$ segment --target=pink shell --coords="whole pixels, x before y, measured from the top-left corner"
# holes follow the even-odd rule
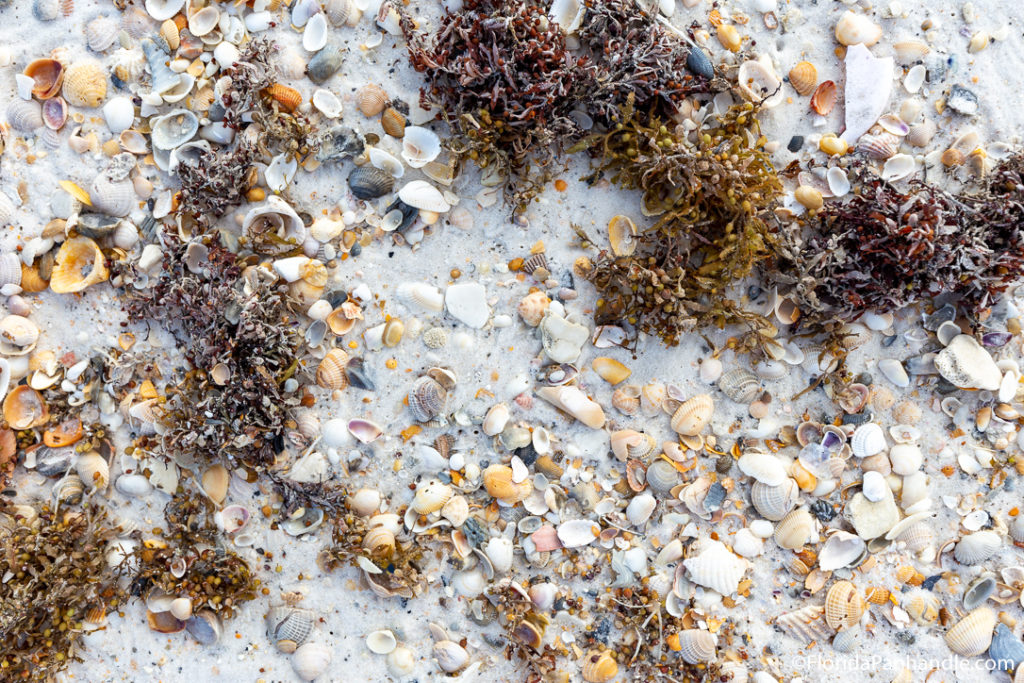
[[[558,537],[555,527],[549,524],[546,524],[530,536],[538,552],[545,552],[560,549],[562,545]]]
[[[63,98],[58,96],[44,101],[42,105],[42,115],[45,125],[52,130],[58,130],[64,126],[68,116],[68,106],[66,102]]]

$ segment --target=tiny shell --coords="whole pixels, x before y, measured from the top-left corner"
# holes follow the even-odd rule
[[[622,215],[616,215],[609,221],[608,228],[609,239],[612,250],[615,255],[622,256],[629,256],[635,251],[637,244],[637,229],[634,222],[628,216]]]
[[[406,125],[406,117],[394,107],[387,107],[381,115],[381,124],[384,131],[387,135],[397,138],[401,138],[405,135]]]
[[[398,643],[394,633],[390,630],[379,630],[370,633],[366,638],[366,642],[368,649],[376,654],[388,654],[395,650]]]
[[[323,388],[334,390],[346,388],[348,381],[344,371],[348,360],[348,354],[340,349],[332,349],[327,353],[318,366],[316,373],[316,383]]]
[[[603,379],[613,385],[619,384],[630,376],[631,370],[626,366],[620,362],[612,358],[606,357],[597,357],[592,362],[592,366],[595,371]]]
[[[408,395],[408,402],[409,408],[415,419],[421,422],[428,422],[441,414],[445,407],[448,395],[446,389],[434,379],[428,376],[424,376],[417,379]]]
[[[44,125],[41,106],[38,102],[18,99],[12,99],[6,110],[7,121],[11,128],[22,133],[31,133],[40,127]]]
[[[542,320],[551,300],[543,291],[537,290],[529,294],[520,300],[517,309],[520,316],[526,324],[532,327],[538,326]]]
[[[857,151],[872,159],[881,160],[889,159],[897,153],[899,149],[899,138],[888,133],[882,133],[877,135],[865,134],[858,140]]]
[[[837,90],[836,85],[832,80],[827,80],[819,84],[812,95],[810,104],[812,109],[817,113],[824,116],[831,112],[835,104],[837,96]]]
[[[789,75],[790,83],[793,87],[800,95],[807,96],[814,92],[818,82],[817,77],[817,71],[815,67],[811,62],[805,61],[801,61],[790,70]]]
[[[634,415],[640,410],[641,398],[640,400],[641,388],[636,385],[627,385],[615,390],[612,395],[612,405],[621,413],[627,415]]]

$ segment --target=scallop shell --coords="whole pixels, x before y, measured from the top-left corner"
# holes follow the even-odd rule
[[[413,168],[421,168],[436,159],[440,153],[441,145],[439,137],[432,131],[426,128],[418,126],[410,126],[406,128],[402,143],[401,157]]]
[[[801,61],[794,66],[788,73],[790,83],[793,87],[800,95],[807,96],[814,92],[818,82],[816,68],[811,62],[805,61]]]
[[[351,26],[355,26],[358,22],[362,13],[361,11],[353,0],[328,0],[324,7],[324,11],[328,19],[333,26],[339,27],[344,25]]]
[[[273,99],[280,104],[283,109],[289,112],[294,112],[303,102],[303,97],[301,92],[289,86],[279,83],[272,83],[264,92]]]
[[[866,604],[855,586],[850,581],[839,581],[831,587],[826,595],[825,608],[825,621],[832,628],[840,631],[848,629],[856,625],[866,610]]]
[[[793,550],[799,550],[809,541],[814,531],[814,519],[806,509],[801,508],[792,511],[783,518],[776,527],[774,534],[775,541],[782,548]]]
[[[311,610],[286,605],[272,607],[265,617],[265,621],[268,639],[282,652],[290,653],[295,652],[296,648],[304,643],[313,630],[314,614]]]
[[[75,468],[77,473],[87,487],[94,489],[105,489],[109,482],[109,466],[106,460],[97,452],[90,452],[80,455],[75,462]]]
[[[614,658],[607,650],[603,652],[592,652],[586,655],[584,658],[581,670],[583,678],[588,683],[605,683],[618,675],[618,665]]]
[[[385,91],[379,85],[373,84],[368,84],[358,89],[355,96],[357,106],[364,116],[371,117],[375,116],[381,113],[390,101],[390,99]]]
[[[62,94],[70,105],[91,108],[99,106],[105,97],[107,90],[106,72],[100,63],[90,60],[75,63],[67,68],[63,79]]]
[[[312,681],[325,672],[331,661],[332,657],[331,650],[325,645],[318,643],[306,643],[295,650],[292,659],[292,665],[298,677],[306,681]]]
[[[611,401],[613,406],[622,414],[630,416],[635,415],[640,409],[640,402],[641,388],[636,385],[627,385],[617,389],[613,392]]]
[[[373,165],[364,165],[355,169],[349,174],[348,181],[349,188],[357,199],[364,200],[375,199],[391,192],[394,187],[395,175]]]
[[[428,514],[439,511],[453,495],[453,491],[450,486],[437,480],[431,480],[416,488],[416,493],[410,507],[418,514]]]
[[[362,547],[369,553],[371,557],[378,559],[389,559],[395,551],[396,545],[395,535],[391,529],[382,526],[378,526],[367,531],[363,538]]]
[[[865,134],[859,140],[857,146],[857,151],[872,159],[881,160],[885,160],[890,158],[898,152],[900,144],[899,138],[889,133],[882,133],[877,135]]]
[[[21,133],[31,133],[44,125],[41,106],[39,102],[31,100],[12,99],[6,110],[7,121],[11,128]]]
[[[32,95],[41,100],[52,98],[60,92],[65,76],[65,69],[61,62],[52,58],[41,58],[30,62],[26,67],[23,73],[33,79]]]
[[[431,312],[440,312],[444,306],[444,294],[434,286],[419,282],[403,282],[398,286],[396,294],[399,299],[409,306]]]
[[[49,419],[49,412],[46,402],[40,393],[26,385],[19,385],[9,392],[3,402],[3,412],[5,420],[12,429],[19,431],[43,424]]]
[[[724,544],[718,541],[708,541],[699,555],[683,560],[683,564],[691,580],[697,584],[711,589],[726,597],[736,591],[743,576],[749,568],[749,563],[729,550]]]
[[[851,441],[851,446],[854,456],[858,458],[863,458],[871,456],[881,452],[886,448],[886,443],[884,432],[880,426],[874,423],[865,423],[858,427],[853,434]]]
[[[316,373],[316,381],[318,385],[326,389],[334,390],[343,389],[349,384],[345,371],[348,360],[348,354],[341,349],[336,348],[329,351],[318,365]]]
[[[103,52],[114,44],[120,31],[120,25],[118,21],[112,17],[105,16],[101,16],[92,20],[86,24],[85,31],[86,42],[90,50],[97,52]]]
[[[831,112],[835,104],[837,97],[837,88],[835,83],[830,80],[826,80],[817,86],[811,98],[810,107],[817,113],[824,116]]]
[[[112,181],[107,174],[101,174],[95,178],[90,190],[90,196],[93,203],[93,208],[110,216],[123,217],[127,216],[135,206],[137,199],[133,185],[130,180]]]
[[[962,564],[967,565],[980,564],[994,555],[1002,545],[1002,540],[997,532],[989,530],[985,530],[969,534],[961,538],[954,548],[954,558]]]
[[[669,494],[672,488],[680,483],[679,473],[671,463],[661,459],[656,459],[647,469],[646,476],[646,480],[652,491],[663,496]]]
[[[90,286],[107,280],[109,275],[101,249],[93,240],[86,237],[76,237],[65,241],[57,254],[50,281],[50,289],[56,293],[72,293],[82,291]]]
[[[748,404],[759,395],[761,388],[755,375],[744,368],[736,368],[723,374],[718,381],[718,386],[725,395],[736,403]]]
[[[997,622],[996,613],[986,607],[979,607],[969,613],[946,633],[945,638],[946,645],[955,653],[965,657],[975,657],[986,651],[992,642],[994,628]]]
[[[671,419],[671,426],[674,431],[685,436],[695,436],[709,424],[714,412],[714,402],[711,396],[707,394],[701,394],[691,398],[679,405]]]
[[[938,129],[936,123],[930,119],[926,120],[911,127],[906,137],[907,143],[914,147],[923,147],[927,146],[935,135]]]
[[[751,501],[756,510],[766,519],[772,521],[778,521],[782,519],[795,507],[799,494],[799,490],[795,481],[787,477],[783,483],[777,486],[770,486],[756,481],[751,488]]]
[[[408,395],[408,406],[415,419],[421,422],[428,422],[443,413],[447,401],[448,393],[443,386],[431,377],[423,376],[416,380]]]
[[[679,656],[686,662],[693,665],[715,661],[717,655],[716,651],[717,639],[711,632],[700,629],[684,629],[678,633]]]
[[[825,622],[823,618],[824,612],[824,605],[808,605],[796,610],[780,615],[775,620],[775,624],[787,634],[806,643],[817,640],[827,640],[832,634],[832,630]]]
[[[387,135],[397,138],[403,138],[406,130],[406,119],[403,114],[393,107],[388,107],[381,115],[381,124],[384,131]]]

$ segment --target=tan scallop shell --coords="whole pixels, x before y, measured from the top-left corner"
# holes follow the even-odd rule
[[[772,521],[782,520],[793,508],[797,501],[799,494],[798,486],[794,480],[787,477],[781,485],[771,486],[758,482],[754,482],[751,488],[751,501],[756,510],[766,519]]]
[[[708,394],[700,394],[689,399],[681,404],[676,410],[671,419],[671,426],[674,431],[685,436],[696,436],[710,421],[714,411],[714,403],[712,397]]]
[[[631,416],[636,414],[640,409],[641,398],[640,400],[641,388],[636,385],[626,385],[615,390],[612,395],[612,405],[622,414]]]
[[[858,623],[866,608],[866,604],[855,586],[850,581],[839,581],[830,588],[826,596],[825,607],[825,619],[829,626],[837,630],[843,630],[853,627]]]
[[[107,280],[109,275],[101,249],[92,239],[85,237],[77,237],[65,241],[58,252],[50,281],[50,289],[56,293],[72,293],[82,291],[90,286]]]
[[[66,71],[63,80],[62,94],[71,105],[90,108],[99,106],[105,97],[107,90],[106,72],[99,62],[89,60],[72,64]]]
[[[792,550],[797,550],[803,547],[809,540],[814,529],[814,519],[807,510],[801,508],[790,512],[780,521],[775,530],[774,539],[780,547]]]
[[[381,114],[381,125],[387,135],[397,138],[404,137],[406,125],[406,119],[404,115],[393,107],[389,107]]]
[[[709,632],[701,629],[685,629],[678,633],[679,654],[683,660],[692,665],[713,661],[716,657],[716,648],[717,640],[715,636]]]
[[[372,117],[382,112],[389,102],[389,98],[387,94],[380,85],[373,84],[368,84],[358,89],[355,97],[357,106],[364,116]]]
[[[316,381],[319,386],[330,390],[343,389],[349,384],[345,371],[348,360],[348,354],[341,349],[334,348],[330,350],[321,361],[316,372]]]
[[[491,496],[506,503],[513,504],[521,501],[528,497],[533,490],[533,486],[529,478],[517,483],[513,482],[513,472],[510,466],[494,464],[484,470],[483,477],[484,486]]]
[[[19,385],[7,395],[3,403],[3,410],[4,418],[12,429],[19,431],[43,424],[49,419],[49,411],[46,403],[41,394],[27,385]]]
[[[814,92],[817,85],[817,71],[815,66],[811,62],[805,61],[801,61],[792,68],[789,73],[790,82],[793,87],[800,95],[807,96]]]
[[[817,113],[824,116],[831,112],[835,104],[837,97],[837,88],[835,83],[830,80],[826,80],[817,86],[811,98],[811,108]]]
[[[591,652],[585,656],[582,666],[582,673],[584,680],[590,683],[605,683],[615,677],[618,673],[618,665],[614,658],[607,650],[603,652]]]
[[[824,607],[820,605],[808,605],[799,609],[778,616],[775,620],[775,625],[791,636],[807,643],[813,640],[824,640],[831,636],[831,631],[822,618]]]
[[[965,657],[974,657],[986,651],[991,643],[997,619],[995,612],[987,607],[979,607],[968,614],[945,634],[946,645],[955,653]]]
[[[373,557],[385,559],[390,557],[394,552],[396,545],[395,535],[390,529],[382,526],[378,526],[368,531],[363,539],[363,548],[369,552]]]

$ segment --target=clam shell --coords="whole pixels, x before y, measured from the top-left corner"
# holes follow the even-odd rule
[[[744,368],[736,368],[723,374],[718,381],[718,387],[725,395],[735,402],[747,405],[759,395],[761,388],[755,375]]]
[[[799,494],[799,490],[795,481],[787,477],[780,485],[770,486],[756,481],[751,488],[751,501],[756,510],[766,519],[773,521],[778,521],[782,519],[795,507]]]
[[[193,113],[184,109],[177,109],[161,116],[155,117],[150,120],[152,142],[155,149],[170,150],[177,148],[192,139],[198,131],[199,123],[198,117]]]
[[[865,423],[856,429],[851,440],[851,446],[854,456],[858,458],[863,458],[871,456],[881,452],[886,448],[886,442],[883,430],[880,426],[874,423]]]
[[[185,5],[185,0],[146,0],[145,5],[146,11],[154,20],[161,21],[174,17]]]
[[[306,643],[296,649],[291,659],[293,668],[300,679],[307,681],[312,681],[322,675],[330,664],[332,657],[331,650],[325,645],[318,643]]]
[[[512,467],[496,464],[488,467],[483,473],[483,483],[489,495],[508,504],[513,504],[523,500],[533,492],[532,480],[528,479],[515,483]]]
[[[328,19],[333,26],[339,27],[344,25],[351,26],[355,26],[362,14],[361,11],[353,0],[328,0],[324,7],[324,11]]]
[[[87,488],[94,489],[105,489],[109,482],[109,466],[106,460],[98,452],[91,452],[80,455],[75,462],[75,468],[77,473],[84,483]]]
[[[454,641],[448,640],[440,640],[433,646],[432,655],[440,668],[447,673],[454,673],[459,671],[467,666],[469,659],[469,654],[464,648]]]
[[[971,565],[980,564],[994,555],[1002,545],[1002,540],[997,532],[989,530],[985,530],[969,534],[961,538],[954,549],[954,558],[963,565]]]
[[[444,306],[444,294],[434,286],[419,282],[402,282],[397,289],[397,297],[407,305],[430,312],[440,312]]]
[[[714,403],[712,397],[708,394],[701,394],[691,398],[679,405],[672,416],[671,421],[671,426],[674,431],[685,436],[696,436],[709,424],[714,412]]]
[[[120,25],[118,21],[112,17],[104,16],[100,16],[87,23],[85,27],[85,32],[86,42],[90,50],[97,52],[103,52],[113,45],[116,40],[120,31]]]
[[[771,454],[755,451],[751,451],[740,457],[737,463],[741,471],[748,476],[769,487],[776,487],[782,485],[788,478],[786,465],[778,458]]]
[[[316,52],[323,48],[327,43],[329,32],[327,17],[322,13],[319,12],[310,18],[306,25],[302,35],[302,44],[304,49],[310,52]]]
[[[311,610],[286,605],[272,607],[265,617],[266,630],[268,638],[280,651],[288,653],[295,652],[296,648],[304,643],[313,630],[314,614]]]
[[[58,96],[44,101],[41,112],[44,123],[50,130],[58,130],[64,126],[68,117],[69,111],[67,103],[63,98]]]
[[[111,216],[122,217],[127,216],[135,206],[137,199],[133,185],[129,180],[112,181],[107,174],[101,174],[95,178],[90,189],[90,196],[93,203],[93,209]]]
[[[65,72],[61,91],[65,99],[73,106],[92,108],[100,105],[106,96],[107,88],[106,71],[99,62],[87,60],[71,64]]]
[[[54,97],[60,92],[65,76],[65,69],[63,64],[56,59],[50,58],[35,59],[27,65],[23,73],[33,79],[32,95],[40,100],[44,100]]]
[[[641,398],[640,400],[641,388],[636,385],[629,385],[617,389],[613,392],[611,401],[613,406],[621,413],[629,416],[634,415],[640,410]]]
[[[801,61],[794,66],[788,73],[790,83],[793,87],[800,95],[807,96],[814,92],[818,82],[816,68],[811,62],[805,61]]]
[[[743,576],[750,567],[748,562],[731,551],[722,543],[718,541],[708,541],[699,555],[683,560],[683,564],[691,580],[699,585],[708,587],[726,597],[736,591]]]
[[[831,587],[826,595],[825,608],[825,620],[830,627],[839,631],[851,628],[857,624],[866,609],[866,604],[855,586],[850,581],[839,581]]]
[[[921,123],[911,127],[906,137],[907,143],[914,147],[924,147],[928,145],[938,130],[937,125],[931,119],[927,119]]]
[[[384,131],[387,135],[397,138],[401,138],[404,136],[406,127],[406,117],[394,107],[387,107],[381,115],[381,124]]]
[[[426,128],[418,126],[407,126],[402,141],[402,148],[401,157],[413,168],[421,168],[438,157],[441,150],[440,138],[432,131]]]
[[[889,133],[882,133],[877,135],[865,134],[859,140],[857,146],[857,151],[872,159],[881,160],[885,160],[890,158],[897,154],[900,144],[900,139]]]
[[[55,502],[59,505],[74,505],[80,503],[84,495],[85,487],[80,477],[74,473],[69,473],[53,485],[52,496]]]
[[[451,487],[437,480],[431,480],[417,488],[416,493],[411,504],[411,508],[419,514],[427,514],[439,511],[453,495],[453,491]]]
[[[418,209],[440,213],[446,213],[451,207],[437,188],[423,180],[416,180],[406,183],[398,192],[398,198],[408,206]]]
[[[221,620],[213,610],[209,609],[202,609],[186,621],[185,630],[202,645],[209,646],[216,644],[219,640],[221,636],[222,630]]]
[[[8,284],[16,285],[20,285],[22,276],[22,265],[18,254],[11,252],[0,255],[0,286]]]
[[[968,614],[947,632],[944,639],[947,645],[954,653],[966,657],[973,657],[979,655],[987,650],[992,642],[993,632],[997,619],[995,612],[986,607],[979,607]]]
[[[334,390],[346,388],[348,381],[345,371],[348,360],[348,354],[341,349],[331,349],[319,363],[316,373],[316,381],[318,385],[326,389]]]
[[[12,99],[6,110],[7,121],[11,128],[21,133],[31,133],[44,125],[41,106],[37,101],[32,100]]]
[[[56,293],[72,293],[82,291],[90,286],[107,280],[109,275],[101,249],[94,241],[86,237],[76,237],[65,241],[58,252],[50,281],[50,289]]]
[[[984,604],[997,588],[997,581],[994,574],[988,573],[979,577],[970,583],[964,591],[963,599],[964,609],[970,611]]]
[[[401,178],[404,174],[405,168],[400,160],[384,150],[374,147],[367,151],[370,162],[373,166],[386,172],[396,179]]]
[[[656,441],[652,436],[633,430],[619,430],[611,434],[610,439],[612,451],[620,461],[625,462],[628,458],[644,459],[655,449]]]
[[[842,531],[837,531],[830,536],[818,554],[819,568],[823,571],[830,571],[853,565],[865,555],[866,543],[858,536]]]
[[[338,118],[342,113],[342,104],[339,98],[333,93],[328,90],[322,89],[317,89],[311,97],[311,101],[314,106],[319,111],[326,117],[330,119]]]
[[[597,540],[601,531],[600,526],[589,520],[579,519],[564,522],[559,526],[557,532],[559,540],[564,547],[569,548],[583,547]]]
[[[343,50],[338,44],[326,44],[308,63],[306,69],[310,80],[319,85],[323,84],[341,68],[343,61]]]
[[[665,496],[670,493],[671,489],[680,483],[679,473],[674,466],[665,460],[657,459],[647,468],[646,475],[646,480],[652,491],[661,496]]]
[[[609,652],[591,652],[585,655],[581,668],[581,672],[584,680],[588,683],[605,683],[618,675],[618,664]]]
[[[837,97],[837,88],[835,83],[830,80],[826,80],[817,86],[811,98],[810,105],[813,111],[820,115],[824,116],[831,112],[834,107]]]
[[[371,117],[375,116],[381,113],[389,103],[390,99],[385,91],[379,85],[373,84],[368,84],[358,89],[355,96],[356,104],[358,108],[364,116]]]
[[[448,392],[437,381],[430,377],[424,376],[416,380],[408,395],[408,406],[415,419],[421,422],[428,422],[443,413],[447,402]]]
[[[684,629],[678,633],[679,656],[686,662],[693,665],[714,661],[717,656],[716,650],[717,638],[710,632],[700,629]]]
[[[9,315],[0,320],[0,353],[9,356],[19,356],[28,354],[34,349],[38,341],[40,333],[38,326],[28,318],[16,315]]]
[[[349,174],[348,183],[350,190],[357,199],[366,200],[374,199],[390,193],[394,187],[395,175],[374,165],[364,165],[355,169]]]
[[[786,549],[797,550],[803,547],[810,539],[814,531],[814,519],[806,509],[801,508],[792,511],[783,518],[776,527],[774,534],[774,539],[779,546]]]
[[[913,156],[905,154],[896,154],[887,160],[883,167],[881,176],[884,180],[892,182],[908,177],[916,171],[917,165]]]

